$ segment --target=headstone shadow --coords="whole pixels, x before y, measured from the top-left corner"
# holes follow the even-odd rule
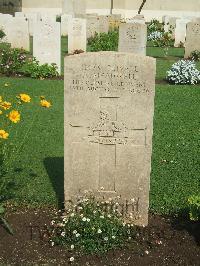
[[[44,163],[46,170],[48,174],[54,190],[56,194],[58,207],[61,208],[65,207],[64,206],[64,157],[49,157],[44,159]]]

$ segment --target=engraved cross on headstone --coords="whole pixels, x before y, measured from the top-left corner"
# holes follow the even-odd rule
[[[146,146],[146,128],[141,128],[137,129],[129,127],[122,122],[118,120],[119,111],[118,108],[118,97],[100,97],[99,116],[97,120],[91,125],[87,127],[88,131],[88,135],[84,139],[92,144],[96,143],[99,144],[99,175],[98,190],[111,193],[116,193],[115,184],[116,179],[117,157],[117,149],[118,145],[129,145]],[[80,126],[80,128],[84,126]]]

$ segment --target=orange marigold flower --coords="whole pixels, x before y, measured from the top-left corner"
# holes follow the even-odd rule
[[[9,102],[3,101],[5,102],[1,102],[0,107],[1,107],[5,110],[7,110],[11,108],[11,103]]]
[[[8,116],[9,119],[14,123],[18,123],[20,120],[20,113],[17,111],[14,110],[10,112]]]
[[[0,130],[0,138],[5,139],[7,139],[9,135],[5,130]]]
[[[52,106],[51,103],[46,100],[41,100],[40,103],[42,107],[48,108]]]
[[[26,102],[24,103],[29,103],[31,101],[31,97],[29,95],[25,94],[20,94],[19,96],[21,101]]]

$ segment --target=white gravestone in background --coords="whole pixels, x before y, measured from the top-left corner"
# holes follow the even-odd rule
[[[121,24],[119,28],[119,42],[118,51],[121,52],[128,52],[135,53],[143,55],[146,55],[146,51],[147,33],[147,26],[143,24],[137,23],[128,23],[126,24]]]
[[[95,33],[100,33],[99,25],[99,21],[98,17],[94,16],[96,17],[91,17],[87,18],[86,22],[87,30],[87,39],[91,37],[94,37]]]
[[[55,63],[58,67],[58,71],[60,74],[61,70],[61,40],[60,27],[60,23],[58,22],[43,22],[41,21],[37,23],[37,26],[34,32],[33,41],[33,56],[42,64],[49,63],[47,64]]]
[[[61,35],[63,36],[67,36],[68,34],[68,29],[70,20],[73,18],[73,15],[63,14],[61,17]]]
[[[98,16],[99,22],[99,32],[102,33],[108,33],[109,29],[109,18],[110,17],[106,16],[100,15],[102,16]]]
[[[25,50],[29,51],[30,49],[30,39],[29,32],[28,21],[24,18],[26,17],[15,17],[10,21],[9,26],[7,32],[8,39],[11,44],[11,47],[14,48],[22,48]]]
[[[72,18],[69,23],[68,32],[68,53],[74,53],[75,50],[81,50],[85,52],[86,50],[86,19],[76,18]]]
[[[88,53],[70,56],[65,56],[65,104],[64,119],[65,139],[65,206],[67,207],[69,201],[82,194],[86,190],[92,190],[97,197],[111,198],[120,197],[119,210],[125,219],[128,218],[134,223],[141,226],[148,224],[149,191],[150,181],[153,125],[154,102],[155,88],[156,60],[152,58],[129,53],[107,52],[101,52],[99,53]]]
[[[175,37],[175,42],[174,46],[177,47],[181,46],[179,45],[181,44],[185,45],[186,31],[186,26],[188,22],[189,24],[190,20],[188,19],[178,19],[176,20]]]
[[[190,22],[187,24],[186,35],[185,52],[185,58],[188,58],[191,54],[191,52],[196,51],[194,50],[200,51],[200,22],[198,23]]]
[[[15,17],[25,17],[25,13],[21,12],[15,12]]]
[[[33,36],[35,28],[37,27],[37,23],[39,22],[41,18],[39,13],[26,13],[25,16],[29,23],[29,33],[32,37]]]

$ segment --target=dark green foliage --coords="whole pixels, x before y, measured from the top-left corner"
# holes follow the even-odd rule
[[[196,50],[192,52],[190,58],[195,61],[200,61],[200,51]]]
[[[54,64],[47,64],[39,65],[39,62],[34,58],[26,51],[22,49],[11,48],[9,44],[5,43],[4,43],[0,45],[0,73],[4,74],[8,76],[15,75],[19,75],[26,76],[34,78],[49,78],[56,77],[59,75],[57,71],[57,66]]]
[[[24,65],[27,59],[27,52],[21,49],[18,49],[12,48],[8,45],[4,44],[5,45],[0,46],[0,73],[7,75],[14,75],[20,72],[21,67]]]
[[[114,30],[116,31],[111,31],[107,34],[108,33],[102,33],[98,34],[96,33],[94,37],[91,37],[88,41],[88,50],[92,52],[103,51],[117,51],[118,47],[118,42],[119,34],[118,30]]]
[[[0,40],[4,38],[6,36],[5,32],[1,29],[0,30]]]
[[[54,64],[47,64],[39,65],[39,62],[34,58],[26,62],[26,64],[24,64],[21,70],[22,74],[29,77],[34,78],[50,78],[55,77],[59,75],[57,70],[57,66]]]
[[[200,221],[200,192],[198,196],[196,195],[195,197],[195,195],[188,198],[188,202],[189,214],[190,220],[195,221]]]

